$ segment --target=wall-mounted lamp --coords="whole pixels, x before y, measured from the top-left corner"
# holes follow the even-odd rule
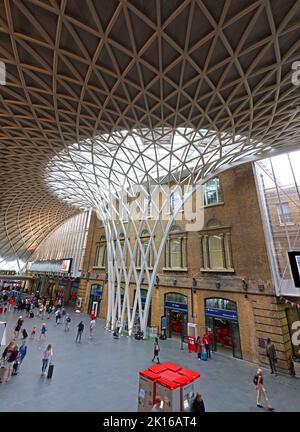
[[[158,290],[159,286],[159,280],[160,282],[159,276],[156,276],[156,287]]]
[[[262,291],[260,292],[264,291],[264,283],[261,281],[258,282],[258,287],[259,291]]]
[[[242,287],[246,292],[248,288],[248,283],[244,280],[246,279],[242,279]]]
[[[176,286],[177,284],[177,280],[175,279],[173,279],[173,286]]]
[[[215,285],[216,289],[220,289],[221,285],[221,283],[220,282],[216,282]]]
[[[105,276],[105,281],[108,281],[108,273],[106,271]]]
[[[242,279],[242,287],[245,292],[246,292],[244,297],[247,298],[248,298],[247,292],[248,288],[248,283],[244,280],[246,279]]]
[[[193,288],[197,286],[197,281],[193,276],[192,281],[192,286]]]

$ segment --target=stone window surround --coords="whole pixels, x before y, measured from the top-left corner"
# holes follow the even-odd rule
[[[199,232],[199,236],[201,245],[202,257],[202,261],[200,271],[203,272],[216,272],[225,273],[223,272],[231,273],[235,272],[232,261],[231,236],[231,227],[227,226],[220,226],[218,227],[213,227],[204,229]],[[218,235],[222,237],[223,253],[223,261],[225,264],[225,268],[211,268],[209,263],[210,259],[209,254],[208,238],[213,235]]]

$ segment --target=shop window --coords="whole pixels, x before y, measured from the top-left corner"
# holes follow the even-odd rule
[[[231,235],[230,228],[223,227],[215,218],[207,223],[205,230],[201,231],[200,237],[202,253],[202,262],[201,271],[219,271],[232,272],[234,271],[232,263],[231,242]]]
[[[186,269],[187,265],[186,248],[187,240],[186,233],[180,232],[180,227],[174,226],[171,230],[167,242],[165,252],[165,270],[170,269]]]
[[[222,200],[221,192],[220,181],[218,177],[216,177],[209,180],[203,185],[204,191],[204,205],[206,206],[220,203]]]
[[[283,203],[277,204],[277,211],[279,219],[280,225],[291,224],[293,223],[292,217],[290,209],[289,204],[290,203],[287,202]]]
[[[141,245],[142,249],[146,258],[146,264],[148,268],[152,268],[153,262],[153,258],[152,245],[149,246],[149,249],[148,246],[150,241],[151,241],[149,233],[147,230],[143,230],[140,237]],[[137,245],[136,262],[136,266],[137,268],[141,268],[142,264],[142,255],[141,250],[139,244]]]
[[[96,244],[96,250],[94,263],[94,267],[101,268],[105,268],[106,264],[106,255],[107,251],[106,240],[105,236],[102,236],[99,243]]]
[[[179,293],[168,293],[166,294],[165,295],[165,301],[168,302],[184,304],[186,304],[188,303],[188,299],[187,296],[183,295]]]

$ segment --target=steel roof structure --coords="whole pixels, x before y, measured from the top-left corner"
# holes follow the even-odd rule
[[[213,145],[199,149],[199,169],[205,174],[207,159],[210,164],[209,169],[213,172],[217,165],[244,161],[249,154],[261,157],[300,146],[300,126],[298,110],[299,88],[292,80],[293,63],[300,60],[300,0],[221,0],[217,2],[209,0],[100,0],[73,1],[69,0],[4,0],[0,13],[0,58],[6,69],[6,84],[0,86],[0,260],[18,259],[25,261],[46,236],[65,220],[79,210],[58,198],[49,187],[46,174],[54,159],[63,155],[71,156],[75,147],[103,141],[105,135],[109,144],[113,137],[125,131],[132,136],[135,131],[150,131],[164,137],[166,129],[175,136],[178,130],[184,130],[183,136],[200,131],[213,131],[215,138],[210,141]],[[201,152],[214,154],[214,160],[201,158]],[[167,154],[174,156],[174,147],[170,146]],[[219,143],[217,153],[214,147],[216,139]],[[229,146],[230,152],[223,151]]]

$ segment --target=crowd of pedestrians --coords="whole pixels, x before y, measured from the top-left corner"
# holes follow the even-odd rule
[[[55,317],[56,326],[63,325],[64,331],[69,333],[70,329],[71,317],[63,305],[63,301],[60,297],[53,300],[46,298],[41,298],[38,296],[29,296],[9,288],[4,289],[0,289],[0,316],[2,321],[8,313],[10,316],[12,312],[18,312],[22,314],[16,318],[16,322],[12,329],[13,335],[13,339],[8,343],[0,357],[0,384],[10,381],[12,375],[18,375],[19,369],[27,354],[28,349],[27,340],[30,332],[30,340],[38,339],[46,341],[48,338],[48,326],[47,321]],[[53,369],[53,348],[50,342],[42,354],[42,366],[41,375],[45,377],[48,367],[48,378],[51,364]],[[84,325],[82,320],[77,326],[77,335],[75,341],[81,343],[81,339],[84,331]],[[91,316],[89,331],[89,337],[92,338],[96,324],[96,316]],[[40,326],[34,325],[30,327],[31,319],[35,317],[42,320]],[[19,347],[17,341],[21,338],[20,346]]]

